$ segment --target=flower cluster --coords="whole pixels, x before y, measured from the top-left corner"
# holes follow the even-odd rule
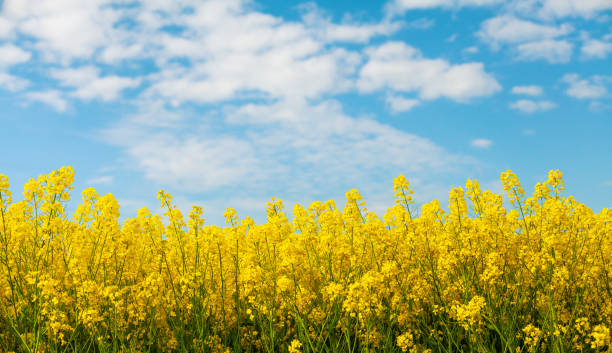
[[[274,198],[267,204],[267,222],[261,225],[229,208],[225,213],[226,226],[205,225],[202,208],[194,206],[185,218],[168,193],[160,190],[158,197],[164,213],[159,216],[142,207],[134,218],[119,222],[119,205],[113,195],[100,195],[92,188],[83,191],[80,204],[72,216],[65,212],[75,174],[69,166],[26,182],[22,201],[13,201],[7,176],[0,175],[0,352],[264,352],[516,352],[610,352],[610,330],[612,326],[612,208],[595,212],[564,193],[562,173],[551,170],[547,180],[535,185],[533,194],[527,196],[516,175],[509,170],[500,175],[509,203],[505,205],[503,196],[481,188],[474,179],[450,191],[448,211],[436,199],[417,208],[408,180],[400,175],[394,179],[395,204],[381,217],[370,211],[358,190],[347,191],[345,208],[339,209],[334,201],[314,202],[307,207],[295,204],[291,220],[287,215],[282,201]]]

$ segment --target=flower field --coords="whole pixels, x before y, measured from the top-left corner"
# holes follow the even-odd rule
[[[0,175],[0,352],[518,352],[611,352],[612,304],[612,208],[596,213],[570,196],[565,196],[561,172],[554,171],[527,196],[513,172],[500,174],[509,203],[501,195],[481,190],[477,182],[469,179],[464,187],[450,189],[448,210],[444,210],[436,199],[417,208],[407,179],[400,175],[393,180],[396,202],[381,219],[369,210],[356,190],[347,191],[344,208],[331,201],[294,206],[292,219],[287,219],[281,200],[269,201],[267,223],[256,225],[250,217],[240,218],[232,208],[225,212],[226,226],[205,225],[201,207],[194,207],[185,218],[172,202],[172,196],[161,190],[157,196],[165,212],[161,217],[141,208],[136,217],[119,224],[119,206],[112,194],[102,196],[87,188],[74,215],[65,214],[74,174],[69,166],[27,182],[21,202],[12,201],[7,177]]]

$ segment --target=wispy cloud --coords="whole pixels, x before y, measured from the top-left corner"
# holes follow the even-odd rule
[[[112,176],[104,175],[106,176],[101,176],[90,179],[89,179],[84,183],[88,186],[104,185],[108,184],[112,184],[114,181],[114,177]]]
[[[267,194],[280,188],[295,190],[320,189],[324,183],[326,188],[346,189],[350,185],[376,185],[374,175],[387,175],[391,178],[395,170],[424,174],[443,171],[473,162],[468,158],[450,153],[426,139],[400,131],[371,119],[357,118],[346,115],[337,101],[324,101],[316,105],[300,102],[285,101],[272,104],[248,104],[228,111],[227,122],[240,132],[240,137],[216,133],[206,128],[172,131],[147,127],[129,120],[105,132],[109,143],[122,147],[150,179],[191,192],[206,192],[240,185],[254,194]]]
[[[544,60],[550,63],[566,63],[570,61],[573,51],[573,44],[566,40],[542,40],[544,41],[531,42],[518,45],[517,48],[519,54],[518,57],[521,60]]]
[[[567,34],[573,31],[573,26],[568,24],[564,24],[557,26],[541,24],[534,22],[517,18],[513,15],[506,14],[488,19],[482,23],[480,31],[477,34],[481,39],[495,47],[505,44],[512,43],[518,43],[535,42],[554,39]]]
[[[60,81],[61,86],[72,87],[76,89],[70,94],[77,98],[84,100],[100,99],[104,101],[111,101],[117,99],[121,91],[130,88],[137,87],[140,83],[140,79],[128,77],[121,77],[114,75],[100,77],[100,69],[92,66],[87,66],[74,69],[56,69],[51,71],[51,76]]]
[[[493,141],[489,140],[490,139],[479,138],[471,141],[471,145],[474,147],[482,149],[486,149],[490,148],[493,144]]]
[[[541,86],[534,85],[531,85],[527,86],[515,86],[513,87],[511,92],[514,94],[519,95],[526,95],[536,97],[536,96],[540,96],[543,94],[543,90]]]
[[[581,47],[581,53],[583,58],[588,59],[605,59],[612,51],[612,42],[608,41],[601,40],[595,39],[587,39]]]
[[[31,101],[37,101],[46,104],[50,106],[54,109],[59,112],[64,112],[68,106],[68,102],[64,99],[61,91],[55,90],[48,90],[44,91],[33,91],[25,93],[25,98]]]
[[[558,106],[554,102],[548,101],[536,101],[523,99],[514,102],[510,104],[510,108],[518,110],[524,113],[529,113],[542,112],[550,110],[555,108]]]
[[[400,15],[405,13],[406,11],[415,10],[421,10],[439,7],[451,9],[455,9],[468,6],[487,6],[502,3],[502,0],[392,0],[387,3],[385,9],[386,13],[390,16]]]
[[[13,92],[21,91],[28,87],[30,83],[28,80],[9,74],[0,71],[0,88]]]
[[[497,50],[504,46],[509,45],[516,53],[516,57],[520,60],[545,60],[551,63],[561,63],[569,61],[573,52],[573,44],[566,40],[558,38],[571,33],[574,29],[572,25],[566,23],[557,26],[539,23],[518,18],[510,14],[505,14],[487,20],[482,23],[481,28],[477,35],[482,40],[487,43],[495,50]]]
[[[5,44],[0,46],[0,68],[6,67],[21,63],[27,62],[31,57],[31,53],[24,50],[14,45],[10,44]]]
[[[385,21],[378,23],[362,23],[346,21],[342,23],[338,24],[332,22],[331,17],[322,10],[313,2],[309,2],[299,7],[303,11],[302,18],[307,29],[313,32],[316,38],[326,42],[341,42],[366,43],[376,36],[386,36],[398,31],[404,24],[397,21]],[[424,29],[433,25],[433,21],[425,19],[420,19],[407,24],[412,28]]]
[[[508,8],[513,9],[523,14],[527,15],[536,16],[543,19],[548,20],[555,18],[576,17],[593,18],[599,12],[612,9],[612,4],[607,0],[550,0],[532,1],[528,0],[526,1],[513,1],[508,3]]]
[[[397,96],[389,95],[386,99],[391,111],[394,113],[404,112],[409,111],[420,104],[420,101],[416,99],[405,98],[401,96]]]

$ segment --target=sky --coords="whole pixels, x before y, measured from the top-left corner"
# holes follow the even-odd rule
[[[26,180],[69,164],[76,170],[72,208],[86,187],[94,187],[100,194],[113,193],[120,203],[122,218],[135,216],[138,207],[158,210],[157,191],[163,188],[186,213],[191,205],[203,206],[207,223],[221,225],[225,208],[235,207],[240,217],[250,216],[259,222],[265,221],[265,204],[272,196],[283,200],[289,212],[293,204],[332,199],[342,208],[346,190],[357,188],[370,209],[380,214],[393,204],[393,177],[404,173],[414,190],[417,206],[437,198],[445,205],[450,187],[464,185],[467,178],[476,178],[484,189],[500,192],[499,173],[513,169],[528,192],[554,168],[563,171],[567,192],[596,211],[612,206],[612,0],[457,0],[321,1],[314,2],[226,0],[0,0],[0,173],[9,176],[13,193],[19,195]]]

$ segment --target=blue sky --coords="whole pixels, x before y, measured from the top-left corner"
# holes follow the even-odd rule
[[[372,209],[380,213],[393,204],[392,178],[404,173],[414,187],[419,204],[438,197],[444,204],[450,187],[464,184],[467,178],[477,178],[483,187],[500,192],[499,172],[514,169],[526,189],[545,179],[549,169],[563,170],[567,192],[596,210],[612,206],[612,6],[611,0],[417,0],[304,2],[225,0],[149,0],[145,1],[73,0],[3,0],[0,15],[0,173],[9,175],[15,194],[29,178],[69,164],[76,172],[74,200],[85,187],[94,186],[99,193],[113,193],[121,204],[122,217],[131,217],[141,205],[157,210],[156,191],[166,189],[185,211],[193,204],[203,206],[208,223],[222,224],[224,208],[230,207],[263,222],[266,201],[273,196],[283,199],[290,210],[292,203],[308,204],[314,200],[334,199],[343,206],[345,191],[357,187]]]

